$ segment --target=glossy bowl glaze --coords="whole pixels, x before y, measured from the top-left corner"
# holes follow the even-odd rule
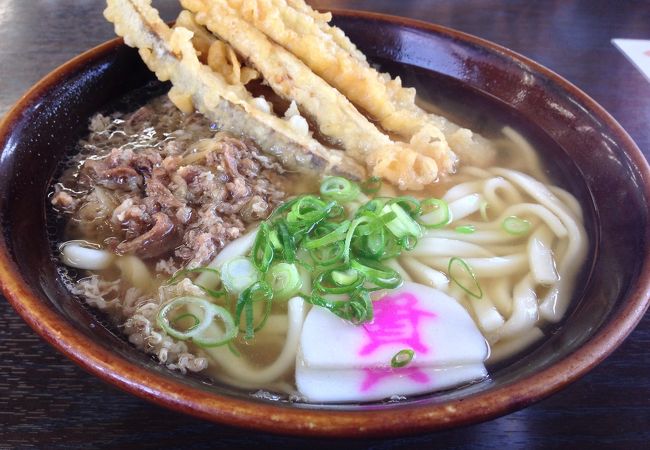
[[[542,149],[545,162],[583,203],[592,247],[589,264],[583,270],[582,283],[567,317],[544,341],[524,357],[494,369],[490,380],[460,390],[421,396],[395,404],[315,405],[279,403],[252,398],[248,393],[168,371],[130,345],[68,292],[52,256],[47,194],[53,176],[86,129],[89,117],[125,94],[153,79],[134,51],[115,39],[87,52],[55,70],[22,97],[0,125],[0,280],[5,296],[26,322],[54,347],[93,374],[129,392],[169,408],[218,422],[277,433],[331,436],[384,436],[430,431],[485,420],[525,406],[566,386],[603,360],[630,333],[648,307],[650,279],[649,227],[650,173],[647,162],[625,131],[595,102],[564,79],[524,57],[489,42],[445,28],[410,20],[367,13],[341,11],[335,14],[336,22],[374,62],[403,77],[408,85],[417,85],[426,99],[446,107],[455,119],[469,124],[488,134],[490,122],[512,124]]]

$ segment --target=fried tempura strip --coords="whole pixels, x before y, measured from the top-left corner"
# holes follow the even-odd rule
[[[439,174],[437,160],[428,155],[420,154],[405,144],[394,142],[379,130],[362,115],[347,98],[315,74],[291,53],[271,41],[261,32],[237,16],[236,12],[224,1],[194,0],[181,0],[182,5],[195,13],[195,20],[226,41],[255,68],[261,73],[266,81],[276,93],[286,99],[294,101],[315,120],[321,133],[340,141],[349,155],[361,162],[367,162],[373,169],[373,174],[386,178],[403,189],[420,189],[436,180]]]
[[[367,61],[366,57],[344,33],[341,29],[328,25],[332,18],[331,12],[322,13],[314,9],[302,0],[287,0],[287,4],[294,9],[313,18],[320,29],[331,37],[338,45],[356,58],[363,62]]]
[[[474,162],[491,158],[492,154],[485,140],[478,136],[474,138],[469,130],[461,128],[442,117],[425,112],[415,104],[415,89],[403,88],[399,77],[392,79],[388,74],[380,73],[369,65],[365,58],[343,33],[340,29],[329,25],[326,19],[310,13],[312,9],[301,0],[227,0],[230,6],[237,11],[240,17],[256,27],[274,41],[294,54],[317,74],[365,111],[384,128],[408,140],[425,154],[434,155],[442,171],[451,171],[454,158],[449,152],[448,144],[463,157],[472,158]],[[487,155],[467,154],[488,151]]]
[[[172,30],[161,20],[157,10],[151,7],[151,0],[107,0],[107,7],[103,15],[114,24],[116,33],[123,36],[126,44],[138,48],[142,59],[161,81],[171,80],[176,97],[186,96],[195,108],[226,130],[253,140],[262,150],[277,157],[285,167],[313,175],[321,175],[325,173],[335,173],[357,179],[365,177],[364,168],[340,151],[328,149],[310,137],[298,134],[291,127],[289,123],[257,108],[255,100],[242,85],[229,85],[222,77],[200,62],[191,41],[192,33],[181,27]]]
[[[318,123],[321,133],[339,140],[353,157],[360,159],[366,158],[370,148],[390,145],[392,141],[371,123],[341,94],[316,75],[292,54],[272,42],[262,33],[238,17],[225,1],[201,0],[181,0],[182,5],[194,13],[196,21],[226,41],[254,67],[262,73],[263,77],[276,93],[289,101],[294,100],[304,110],[313,116]]]
[[[219,73],[231,84],[241,84],[245,85],[252,80],[259,77],[259,73],[250,67],[242,66],[231,46],[217,38],[202,26],[196,23],[193,16],[189,11],[183,10],[177,18],[174,24],[174,28],[181,27],[188,29],[193,33],[192,42],[194,47],[197,51],[200,60],[214,71]]]

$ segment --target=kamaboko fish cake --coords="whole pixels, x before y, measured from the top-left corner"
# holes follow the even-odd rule
[[[299,392],[312,402],[371,401],[398,395],[411,395],[450,388],[485,378],[487,372],[483,363],[488,356],[488,348],[484,338],[465,309],[452,298],[438,290],[407,281],[401,288],[387,293],[374,302],[374,320],[359,327],[343,320],[321,307],[313,307],[304,322],[296,368],[296,381]]]

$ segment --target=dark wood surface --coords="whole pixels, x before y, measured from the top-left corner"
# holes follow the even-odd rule
[[[333,447],[389,449],[398,448],[650,448],[650,320],[647,316],[617,352],[585,377],[547,400],[496,420],[456,430],[408,438],[337,443],[331,441],[307,440],[260,434],[207,423],[157,407],[121,392],[86,374],[39,339],[0,296],[0,448],[266,448],[270,447],[328,449]],[[511,48],[549,67],[587,92],[621,123],[648,157],[650,153],[650,83],[610,44],[611,38],[650,38],[650,1],[560,0],[539,1],[461,0],[424,1],[420,0],[313,1],[314,6],[371,10],[421,19],[459,29]],[[112,28],[102,18],[103,0],[0,0],[0,115],[5,113],[23,92],[50,70],[77,54],[113,36]],[[156,1],[166,19],[171,19],[178,8],[175,1]]]

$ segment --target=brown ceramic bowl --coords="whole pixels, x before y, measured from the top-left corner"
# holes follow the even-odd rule
[[[322,405],[275,403],[252,398],[247,393],[169,372],[136,350],[67,291],[53,261],[51,236],[58,231],[48,212],[47,192],[58,166],[86,130],[89,116],[152,78],[134,51],[115,39],[83,54],[48,75],[23,97],[0,124],[0,222],[3,228],[0,243],[0,278],[5,296],[27,323],[52,345],[91,373],[127,391],[171,409],[218,422],[278,433],[336,436],[384,436],[429,431],[485,420],[527,405],[553,393],[580,377],[610,354],[632,330],[648,307],[650,276],[649,228],[650,172],[646,160],[627,134],[600,106],[573,85],[538,64],[495,44],[449,29],[405,19],[355,12],[338,12],[335,20],[371,59],[422,88],[420,94],[447,108],[456,119],[489,134],[494,122],[513,125],[544,151],[542,156],[561,182],[581,199],[593,248],[571,310],[549,337],[524,357],[494,369],[490,380],[456,391],[420,396],[398,404]]]

